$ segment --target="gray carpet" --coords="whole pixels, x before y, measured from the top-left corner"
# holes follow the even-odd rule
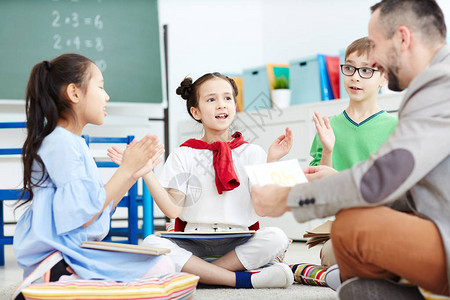
[[[240,299],[244,300],[253,299],[276,299],[280,300],[289,299],[302,299],[315,300],[336,299],[336,293],[332,290],[328,288],[302,285],[298,284],[295,284],[286,289],[232,289],[211,289],[197,288],[194,298],[204,300],[208,299],[221,300]]]

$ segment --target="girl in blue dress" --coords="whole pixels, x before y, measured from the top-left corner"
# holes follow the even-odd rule
[[[45,271],[51,281],[58,281],[61,275],[69,275],[73,272],[75,278],[90,279],[106,279],[120,281],[128,281],[146,276],[174,272],[173,264],[168,257],[97,250],[81,248],[82,241],[100,241],[106,236],[109,230],[111,216],[117,204],[139,177],[148,172],[160,161],[161,147],[155,135],[147,135],[140,142],[133,141],[124,152],[123,162],[109,181],[104,185],[90,151],[81,135],[84,126],[88,124],[101,125],[107,115],[105,111],[109,97],[105,90],[102,73],[94,63],[86,57],[76,54],[64,54],[52,60],[39,63],[32,69],[26,93],[27,138],[23,146],[24,190],[29,193],[29,198],[21,203],[29,205],[17,224],[14,237],[14,250],[19,266],[24,269],[24,277]],[[57,253],[57,265],[54,260],[42,269],[43,261]]]

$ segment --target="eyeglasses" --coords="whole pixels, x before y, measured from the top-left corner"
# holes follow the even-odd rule
[[[366,67],[357,68],[353,66],[349,65],[342,64],[341,66],[340,64],[342,74],[346,76],[353,76],[357,70],[360,77],[365,79],[369,79],[373,76],[374,72],[379,71],[379,70]]]

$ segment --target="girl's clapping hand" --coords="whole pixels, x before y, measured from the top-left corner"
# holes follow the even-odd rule
[[[139,178],[150,172],[157,165],[163,160],[162,155],[164,152],[164,146],[160,144],[156,135],[147,135],[138,142],[134,140],[130,143],[124,151],[114,146],[106,151],[108,151],[107,155],[111,158],[112,161],[119,165],[127,164],[127,166],[133,174],[133,178],[137,180]]]

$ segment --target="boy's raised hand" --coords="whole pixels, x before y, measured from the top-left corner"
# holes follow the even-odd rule
[[[292,132],[287,126],[286,129],[286,133],[280,136],[273,142],[269,148],[268,153],[267,162],[272,162],[280,160],[283,157],[289,152],[292,146],[293,142]]]
[[[114,146],[110,149],[106,150],[108,151],[107,155],[111,158],[112,161],[129,169],[133,173],[133,178],[137,180],[139,178],[150,172],[154,167],[162,161],[162,155],[164,152],[164,146],[160,144],[156,135],[146,135],[142,140],[138,142],[134,140],[130,143],[124,151]]]
[[[322,153],[331,153],[333,150],[335,142],[335,136],[332,128],[329,121],[328,117],[326,116],[322,118],[321,114],[317,111],[315,111],[313,117],[314,123],[317,130],[318,135],[323,147]]]

